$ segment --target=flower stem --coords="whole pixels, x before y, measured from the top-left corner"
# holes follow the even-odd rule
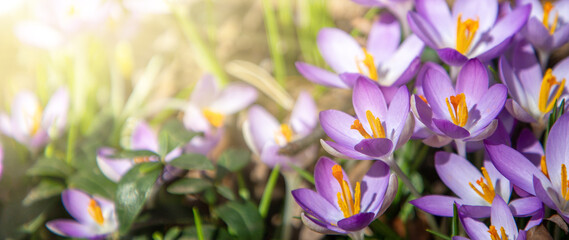
[[[285,194],[283,214],[282,221],[281,238],[279,239],[287,240],[291,239],[291,231],[292,233],[290,221],[292,217],[292,211],[294,211],[291,191],[296,188],[298,183],[297,178],[298,180],[298,174],[295,172],[283,172],[283,176],[285,181]]]
[[[421,195],[418,191],[413,185],[411,181],[397,164],[394,159],[392,154],[387,159],[387,161],[386,161],[389,165],[391,170],[393,170],[397,176],[401,179],[406,186],[414,197],[418,198],[422,196]]]
[[[455,139],[455,144],[457,149],[457,153],[462,157],[466,159],[466,142],[463,141],[458,139]]]
[[[364,238],[364,231],[362,230],[355,232],[351,232],[347,235],[353,240],[363,240]]]

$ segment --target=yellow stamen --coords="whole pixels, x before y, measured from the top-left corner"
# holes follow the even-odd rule
[[[545,156],[542,156],[541,158],[540,165],[542,173],[548,178],[549,178],[548,171],[546,163],[546,159]]]
[[[287,143],[291,141],[293,136],[293,132],[289,125],[287,124],[281,124],[280,129],[282,134],[286,140]]]
[[[354,129],[358,131],[363,137],[367,139],[371,139],[372,138],[366,131],[363,127],[360,121],[356,119],[352,125],[351,125],[350,129]]]
[[[363,49],[365,55],[365,59],[361,61],[363,64],[367,69],[368,73],[368,77],[376,81],[378,80],[378,76],[377,69],[375,65],[373,56],[364,48]],[[359,64],[360,60],[356,58],[356,63],[359,73],[365,75],[364,71],[362,69]]]
[[[446,104],[452,120],[454,124],[463,127],[466,125],[468,118],[468,110],[465,99],[465,93],[461,93],[455,96],[450,96],[450,101],[449,103],[449,98],[446,98]],[[452,103],[452,108],[451,106]]]
[[[495,227],[496,226],[491,225],[489,228],[488,233],[490,233],[491,240],[508,240],[508,237],[506,233],[504,228],[502,227],[500,227],[501,237],[498,233]]]
[[[479,19],[474,20],[470,19],[465,20],[464,22],[461,20],[462,14],[459,14],[457,22],[457,39],[456,50],[464,55],[468,51],[474,37],[478,29],[479,25]]]
[[[369,124],[372,131],[372,135],[368,134],[359,120],[354,120],[354,122],[350,127],[350,129],[353,129],[358,131],[363,137],[367,139],[376,138],[384,138],[386,137],[385,132],[385,130],[379,118],[374,116],[372,112],[368,109],[366,112],[366,120],[367,118]]]
[[[560,82],[557,81],[556,76],[553,75],[551,69],[547,69],[547,70],[542,80],[538,102],[539,109],[542,113],[546,113],[552,110],[554,106],[555,102],[561,95],[564,89],[566,79],[564,79]],[[555,94],[549,103],[548,102],[551,90],[554,85],[558,85],[557,90]]]
[[[43,111],[41,107],[38,106],[33,114],[33,116],[31,116],[32,123],[31,130],[31,135],[35,135],[39,130],[40,128],[43,115]]]
[[[546,29],[548,29],[551,36],[554,33],[557,25],[558,19],[558,12],[556,12],[553,23],[550,27],[549,24],[549,16],[551,11],[554,7],[552,3],[550,2],[545,2],[543,6],[543,13],[544,11],[542,22]]]
[[[492,204],[493,201],[495,196],[495,192],[492,181],[491,180],[485,168],[483,167],[482,166],[481,170],[484,177],[476,181],[477,184],[482,188],[482,192],[475,187],[470,181],[469,183],[470,187],[480,196],[490,204]],[[486,182],[483,181],[486,180]]]
[[[94,199],[91,199],[89,203],[88,210],[89,215],[91,216],[93,220],[100,225],[103,225],[104,221],[104,220],[100,206]]]
[[[337,164],[332,167],[332,173],[335,178],[341,186],[341,192],[337,192],[338,204],[345,218],[352,216],[359,213],[360,209],[360,199],[361,197],[360,184],[358,181],[356,184],[355,193],[353,197],[352,196],[350,189],[347,182],[343,179],[343,175],[342,168]]]
[[[569,196],[568,187],[569,183],[567,179],[567,172],[566,165],[564,164],[562,164],[561,175],[561,189],[563,198],[567,201],[569,201]]]
[[[214,112],[208,109],[204,109],[203,112],[203,113],[205,117],[210,123],[211,124],[216,127],[219,127],[223,125],[224,117],[224,115],[220,113]]]

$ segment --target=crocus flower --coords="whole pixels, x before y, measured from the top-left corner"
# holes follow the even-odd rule
[[[321,140],[322,145],[326,151],[335,156],[352,159],[363,160],[382,158],[386,160],[390,157],[394,150],[406,143],[412,133],[414,120],[412,116],[409,116],[409,93],[405,86],[400,87],[388,107],[383,95],[378,86],[372,82],[362,77],[358,79],[355,85],[352,97],[353,106],[356,114],[356,118],[337,110],[328,110],[320,112],[320,122],[324,131],[333,141],[327,141]]]
[[[97,163],[102,172],[106,177],[115,182],[118,182],[122,176],[136,164],[139,163],[151,161],[160,161],[159,157],[153,156],[138,157],[133,159],[117,159],[112,156],[117,154],[117,150],[108,147],[104,147],[97,150]],[[140,121],[136,126],[131,136],[130,146],[130,150],[146,150],[158,153],[159,149],[158,137],[144,121]],[[169,153],[168,153],[164,159],[165,162],[169,162],[182,154],[182,148],[176,148]],[[167,166],[164,177],[163,178],[167,180],[172,178],[176,171],[175,167]]]
[[[341,30],[333,28],[323,28],[318,34],[317,42],[319,50],[325,60],[335,73],[301,62],[296,63],[297,70],[306,78],[311,81],[326,86],[340,88],[352,88],[356,82],[350,80],[355,78],[345,78],[337,74],[361,74],[375,81],[381,86],[385,87],[402,85],[412,79],[420,65],[420,55],[424,45],[415,35],[409,36],[400,46],[400,29],[399,24],[391,14],[384,14],[373,25],[369,35],[366,48],[362,48],[349,34]]]
[[[409,12],[407,16],[411,30],[428,46],[436,50],[441,60],[450,65],[461,66],[469,59],[478,58],[484,62],[499,56],[506,48],[512,36],[522,28],[527,21],[531,8],[529,4],[519,7],[498,20],[498,0],[483,0],[479,1],[461,0],[454,1],[451,15],[445,0],[416,0],[416,12]]]
[[[567,98],[563,94],[566,87],[566,80],[569,76],[569,58],[564,59],[551,69],[547,69],[543,74],[533,49],[527,42],[523,41],[516,44],[509,60],[505,55],[501,57],[499,62],[500,76],[502,80],[507,87],[511,98],[507,100],[505,106],[512,116],[521,121],[530,123],[534,123],[534,127],[541,129],[545,128],[547,117],[553,108],[556,101],[561,101],[562,98]]]
[[[493,201],[490,219],[491,225],[488,227],[483,223],[465,215],[459,210],[459,217],[468,236],[473,240],[526,240],[526,232],[523,230],[518,230],[518,228],[511,212],[506,203],[500,196],[496,196]],[[453,240],[462,240],[468,238],[460,237],[453,237]]]
[[[453,202],[462,206],[464,213],[470,217],[480,218],[489,217],[494,199],[498,196],[508,202],[510,198],[512,188],[509,181],[505,177],[499,173],[489,160],[485,160],[483,166],[480,171],[471,163],[466,159],[455,154],[440,151],[435,154],[435,168],[442,182],[458,196],[456,197],[437,195],[428,195],[409,202],[422,210],[434,215],[449,217],[453,217]],[[509,205],[516,216],[526,216],[534,213],[542,208],[541,201],[533,196],[529,198],[523,198],[512,201]]]
[[[538,167],[519,152],[509,147],[502,144],[494,144],[489,142],[485,142],[486,149],[492,161],[498,170],[514,184],[526,192],[536,196],[546,205],[555,210],[569,223],[569,192],[567,172],[567,166],[569,163],[567,159],[567,152],[569,152],[569,145],[566,144],[569,140],[569,114],[566,113],[558,119],[551,129],[546,142],[545,158],[540,161],[540,167]]]
[[[289,124],[284,123],[279,124],[278,120],[262,107],[257,105],[250,108],[248,112],[248,118],[243,125],[243,132],[245,140],[247,144],[254,154],[258,155],[263,162],[272,167],[278,164],[282,165],[286,169],[289,167],[285,164],[293,164],[297,166],[305,165],[310,160],[316,158],[317,146],[309,147],[299,153],[295,156],[285,156],[278,153],[280,148],[294,140],[302,138],[311,133],[317,124],[317,110],[315,102],[308,92],[301,92],[297,100],[290,117]]]
[[[433,132],[438,135],[437,141],[443,145],[454,139],[457,144],[463,145],[467,141],[477,141],[485,139],[493,133],[497,125],[496,117],[502,109],[507,97],[507,88],[501,84],[496,84],[488,88],[488,73],[483,64],[477,59],[472,59],[467,62],[459,72],[455,89],[452,85],[451,79],[446,73],[434,68],[427,70],[423,82],[424,97],[415,94],[411,101],[412,109],[416,117]],[[464,147],[458,147],[459,152],[464,150]]]
[[[185,148],[185,151],[207,155],[217,144],[223,135],[223,125],[225,120],[228,116],[237,112],[245,108],[257,99],[257,91],[252,87],[242,84],[231,84],[227,86],[222,90],[215,79],[212,75],[207,74],[202,77],[196,85],[191,95],[190,100],[185,110],[185,114],[183,120],[185,127],[189,130],[196,132],[203,133],[203,136],[195,136]]]
[[[27,91],[23,91],[16,95],[11,107],[11,117],[4,113],[0,113],[0,129],[4,134],[13,138],[34,151],[42,147],[51,139],[58,137],[61,133],[66,125],[67,119],[67,114],[69,106],[69,94],[65,88],[59,88],[53,95],[47,104],[44,109],[35,95],[31,92]]]
[[[397,177],[390,173],[389,167],[381,161],[376,161],[370,168],[361,182],[357,182],[353,190],[349,180],[342,168],[329,158],[321,157],[314,168],[314,176],[316,191],[304,188],[293,190],[292,195],[303,210],[301,217],[304,224],[311,229],[318,232],[328,234],[348,234],[354,239],[363,239],[363,229],[382,214],[392,202],[397,190]]]
[[[118,224],[115,212],[115,207],[112,201],[102,198],[96,196],[92,196],[82,191],[74,189],[66,189],[61,195],[64,206],[68,212],[75,220],[67,219],[60,219],[49,221],[46,225],[49,230],[61,236],[77,238],[99,239],[103,239],[109,234],[117,230]]]
[[[526,26],[521,31],[524,37],[535,47],[542,51],[549,52],[565,44],[569,39],[569,24],[567,24],[569,20],[569,1],[565,0],[555,1],[545,1],[543,5],[539,0],[517,0],[517,5],[531,4],[532,7],[529,19]]]

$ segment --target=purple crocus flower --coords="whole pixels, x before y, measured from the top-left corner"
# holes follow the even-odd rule
[[[416,12],[409,12],[407,17],[411,30],[428,46],[436,50],[442,61],[453,66],[461,66],[470,59],[479,58],[483,63],[499,56],[506,48],[512,36],[520,30],[526,22],[530,13],[531,6],[527,5],[519,7],[498,20],[498,0],[483,0],[479,1],[461,0],[455,1],[451,13],[444,0],[416,0]]]
[[[352,98],[354,109],[356,114],[356,118],[337,110],[328,110],[320,112],[320,122],[324,131],[333,141],[327,141],[321,140],[321,144],[326,151],[337,157],[360,160],[365,160],[381,158],[387,161],[391,156],[394,150],[398,148],[408,141],[413,130],[414,117],[409,116],[409,93],[405,86],[400,87],[389,105],[385,101],[384,96],[378,86],[365,78],[361,77],[356,82],[353,92]]]
[[[347,32],[334,28],[323,28],[318,35],[317,42],[319,50],[325,60],[335,73],[301,62],[296,63],[297,70],[306,78],[311,81],[326,86],[340,88],[353,88],[356,79],[348,75],[353,74],[361,74],[377,82],[381,87],[400,86],[412,79],[419,67],[420,63],[419,57],[424,45],[415,35],[409,36],[400,46],[400,29],[399,24],[391,14],[384,14],[373,25],[369,35],[366,48],[362,48]],[[337,74],[348,74],[344,76]]]
[[[411,101],[412,109],[417,118],[432,131],[437,135],[436,139],[432,138],[430,142],[435,143],[440,146],[448,143],[454,139],[460,155],[465,157],[465,150],[464,143],[468,141],[476,141],[483,140],[494,132],[497,126],[496,117],[502,109],[507,97],[507,88],[501,84],[496,84],[488,88],[489,83],[487,70],[478,59],[472,59],[467,62],[459,72],[455,89],[452,85],[451,79],[445,72],[435,68],[428,69],[424,75],[423,86],[424,98],[415,94]]]
[[[49,230],[61,236],[77,238],[99,239],[103,239],[109,234],[118,229],[118,223],[116,218],[114,202],[96,196],[92,196],[82,191],[75,189],[68,189],[62,192],[62,201],[67,211],[75,220],[65,219],[60,219],[49,221],[46,225]]]
[[[560,117],[552,127],[546,142],[545,158],[540,161],[540,167],[536,167],[536,164],[529,160],[519,152],[509,147],[502,144],[494,144],[490,142],[484,142],[490,157],[497,169],[513,183],[521,189],[528,193],[537,196],[545,205],[555,210],[569,223],[569,184],[567,174],[567,166],[569,163],[567,157],[569,150],[569,122],[569,114],[566,113]]]
[[[500,196],[496,196],[491,207],[491,213],[490,220],[491,224],[489,228],[483,223],[463,214],[460,208],[458,212],[459,217],[468,236],[473,240],[503,240],[507,239],[516,240],[526,240],[526,231],[518,229],[512,213],[510,209],[504,200]],[[460,237],[453,237],[453,240],[463,240],[468,238]]]
[[[183,120],[185,127],[189,130],[196,132],[203,133],[203,136],[195,136],[185,148],[185,151],[208,155],[217,144],[223,135],[223,125],[225,120],[228,116],[237,112],[245,108],[257,99],[258,94],[255,88],[242,84],[231,84],[227,86],[222,90],[215,79],[212,75],[207,74],[202,77],[196,85],[191,95],[189,103],[186,108]]]
[[[534,127],[540,129],[544,129],[546,123],[547,117],[553,108],[556,100],[560,102],[562,98],[567,98],[563,94],[566,87],[566,78],[569,78],[569,58],[564,59],[551,69],[547,69],[543,74],[533,49],[528,43],[522,40],[516,44],[510,58],[502,56],[499,62],[500,76],[502,80],[507,87],[511,98],[507,100],[505,106],[512,116],[519,120],[524,122],[533,123]]]
[[[246,143],[255,155],[259,156],[262,161],[271,167],[279,164],[286,169],[290,168],[286,164],[293,164],[299,166],[305,165],[308,161],[312,160],[316,157],[317,149],[316,145],[309,147],[295,156],[285,156],[278,153],[281,147],[296,139],[302,138],[311,133],[317,124],[317,107],[312,97],[306,92],[301,92],[299,95],[290,117],[289,124],[279,124],[278,120],[262,107],[257,105],[251,107],[248,112],[248,118],[243,125],[243,132]]]
[[[490,217],[490,209],[496,196],[499,196],[507,202],[510,198],[512,188],[509,181],[502,175],[500,174],[489,160],[485,160],[483,166],[480,171],[471,163],[466,159],[455,154],[440,151],[435,154],[435,167],[438,174],[443,183],[457,195],[457,197],[444,196],[440,195],[428,195],[409,202],[420,209],[433,215],[449,217],[453,217],[453,202],[461,205],[465,214],[470,217],[481,218]],[[529,198],[523,198],[512,201],[509,205],[516,216],[527,216],[534,213],[542,208],[541,201],[533,196]]]
[[[569,11],[569,1],[565,0],[555,1],[553,2],[547,1],[542,5],[540,1],[536,0],[517,0],[517,5],[531,4],[532,7],[529,19],[526,26],[521,31],[522,35],[535,47],[540,50],[548,53],[566,43],[569,39]]]
[[[346,174],[340,166],[327,157],[321,157],[314,168],[314,176],[316,191],[304,188],[293,190],[292,195],[303,211],[300,217],[306,226],[315,231],[326,234],[347,234],[354,239],[363,239],[363,229],[382,214],[392,202],[396,194],[398,183],[396,175],[390,173],[389,167],[381,161],[375,161],[361,181],[356,183],[354,191]]]
[[[117,150],[108,147],[104,147],[97,150],[97,163],[102,172],[106,177],[115,182],[118,182],[122,176],[128,172],[135,164],[150,161],[160,161],[159,157],[153,156],[138,157],[133,159],[118,159],[111,157],[117,154]],[[147,124],[146,122],[140,121],[136,126],[131,136],[130,150],[148,150],[156,153],[159,152],[159,145],[157,136]],[[164,159],[165,162],[172,160],[181,155],[183,149],[179,148],[176,148],[169,153],[168,153]],[[175,167],[167,166],[164,178],[168,179],[172,178],[176,171]]]
[[[0,113],[0,130],[6,135],[11,137],[35,151],[47,144],[50,139],[57,138],[61,133],[65,127],[67,122],[67,116],[69,105],[69,94],[65,88],[59,88],[53,95],[43,110],[37,97],[31,92],[27,91],[23,91],[16,95],[11,107],[11,117],[4,113]]]

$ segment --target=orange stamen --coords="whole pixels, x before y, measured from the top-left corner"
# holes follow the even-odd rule
[[[418,95],[420,99],[424,101],[427,105],[428,103],[428,102],[426,98],[422,95]]]
[[[538,102],[539,109],[542,113],[546,113],[552,110],[554,106],[555,102],[561,95],[564,89],[566,80],[564,77],[561,82],[557,81],[556,76],[553,75],[551,69],[547,69],[547,70],[542,80]],[[557,90],[554,95],[552,99],[548,102],[551,90],[554,85],[558,85]]]
[[[468,118],[468,110],[465,99],[465,93],[461,93],[455,96],[450,96],[450,101],[449,103],[449,98],[446,98],[447,107],[450,114],[452,120],[454,124],[463,127],[466,125]],[[452,108],[451,106],[452,103]]]
[[[490,233],[491,240],[508,240],[508,237],[506,233],[504,228],[502,227],[500,227],[501,237],[498,233],[495,227],[496,226],[491,225],[489,228],[488,233]]]
[[[372,135],[368,134],[359,120],[354,120],[354,122],[350,127],[350,129],[353,129],[358,131],[363,137],[367,139],[376,138],[384,138],[386,137],[385,132],[385,130],[379,118],[374,116],[372,112],[368,109],[366,112],[366,120],[367,118],[369,124],[372,131]]]
[[[347,183],[348,182],[343,179],[343,175],[342,168],[337,164],[332,167],[332,174],[339,183],[342,191],[337,193],[338,204],[345,218],[352,216],[359,213],[360,209],[360,201],[361,197],[360,184],[358,181],[356,184],[355,193],[353,197],[352,196],[350,189]]]
[[[484,178],[481,177],[480,179],[475,182],[482,188],[482,192],[475,187],[470,181],[469,183],[470,187],[480,196],[490,204],[492,204],[493,201],[495,196],[495,192],[492,181],[491,180],[485,168],[483,166],[481,169]],[[486,180],[486,182],[483,181]]]
[[[100,225],[103,225],[104,221],[104,220],[100,206],[94,199],[91,199],[89,203],[88,210],[89,215],[90,215],[95,222]]]
[[[548,171],[546,163],[546,159],[545,156],[542,156],[541,158],[540,165],[542,173],[548,178],[549,178]]]
[[[456,50],[464,55],[468,51],[474,37],[478,29],[479,25],[479,19],[474,20],[470,19],[465,20],[464,22],[461,20],[462,14],[459,14],[457,22],[457,39]]]
[[[549,22],[549,16],[551,11],[554,7],[552,3],[550,2],[545,2],[543,6],[543,13],[544,11],[542,22],[546,29],[548,29],[551,36],[554,33],[557,25],[558,19],[558,12],[556,12],[553,23],[550,27]]]

